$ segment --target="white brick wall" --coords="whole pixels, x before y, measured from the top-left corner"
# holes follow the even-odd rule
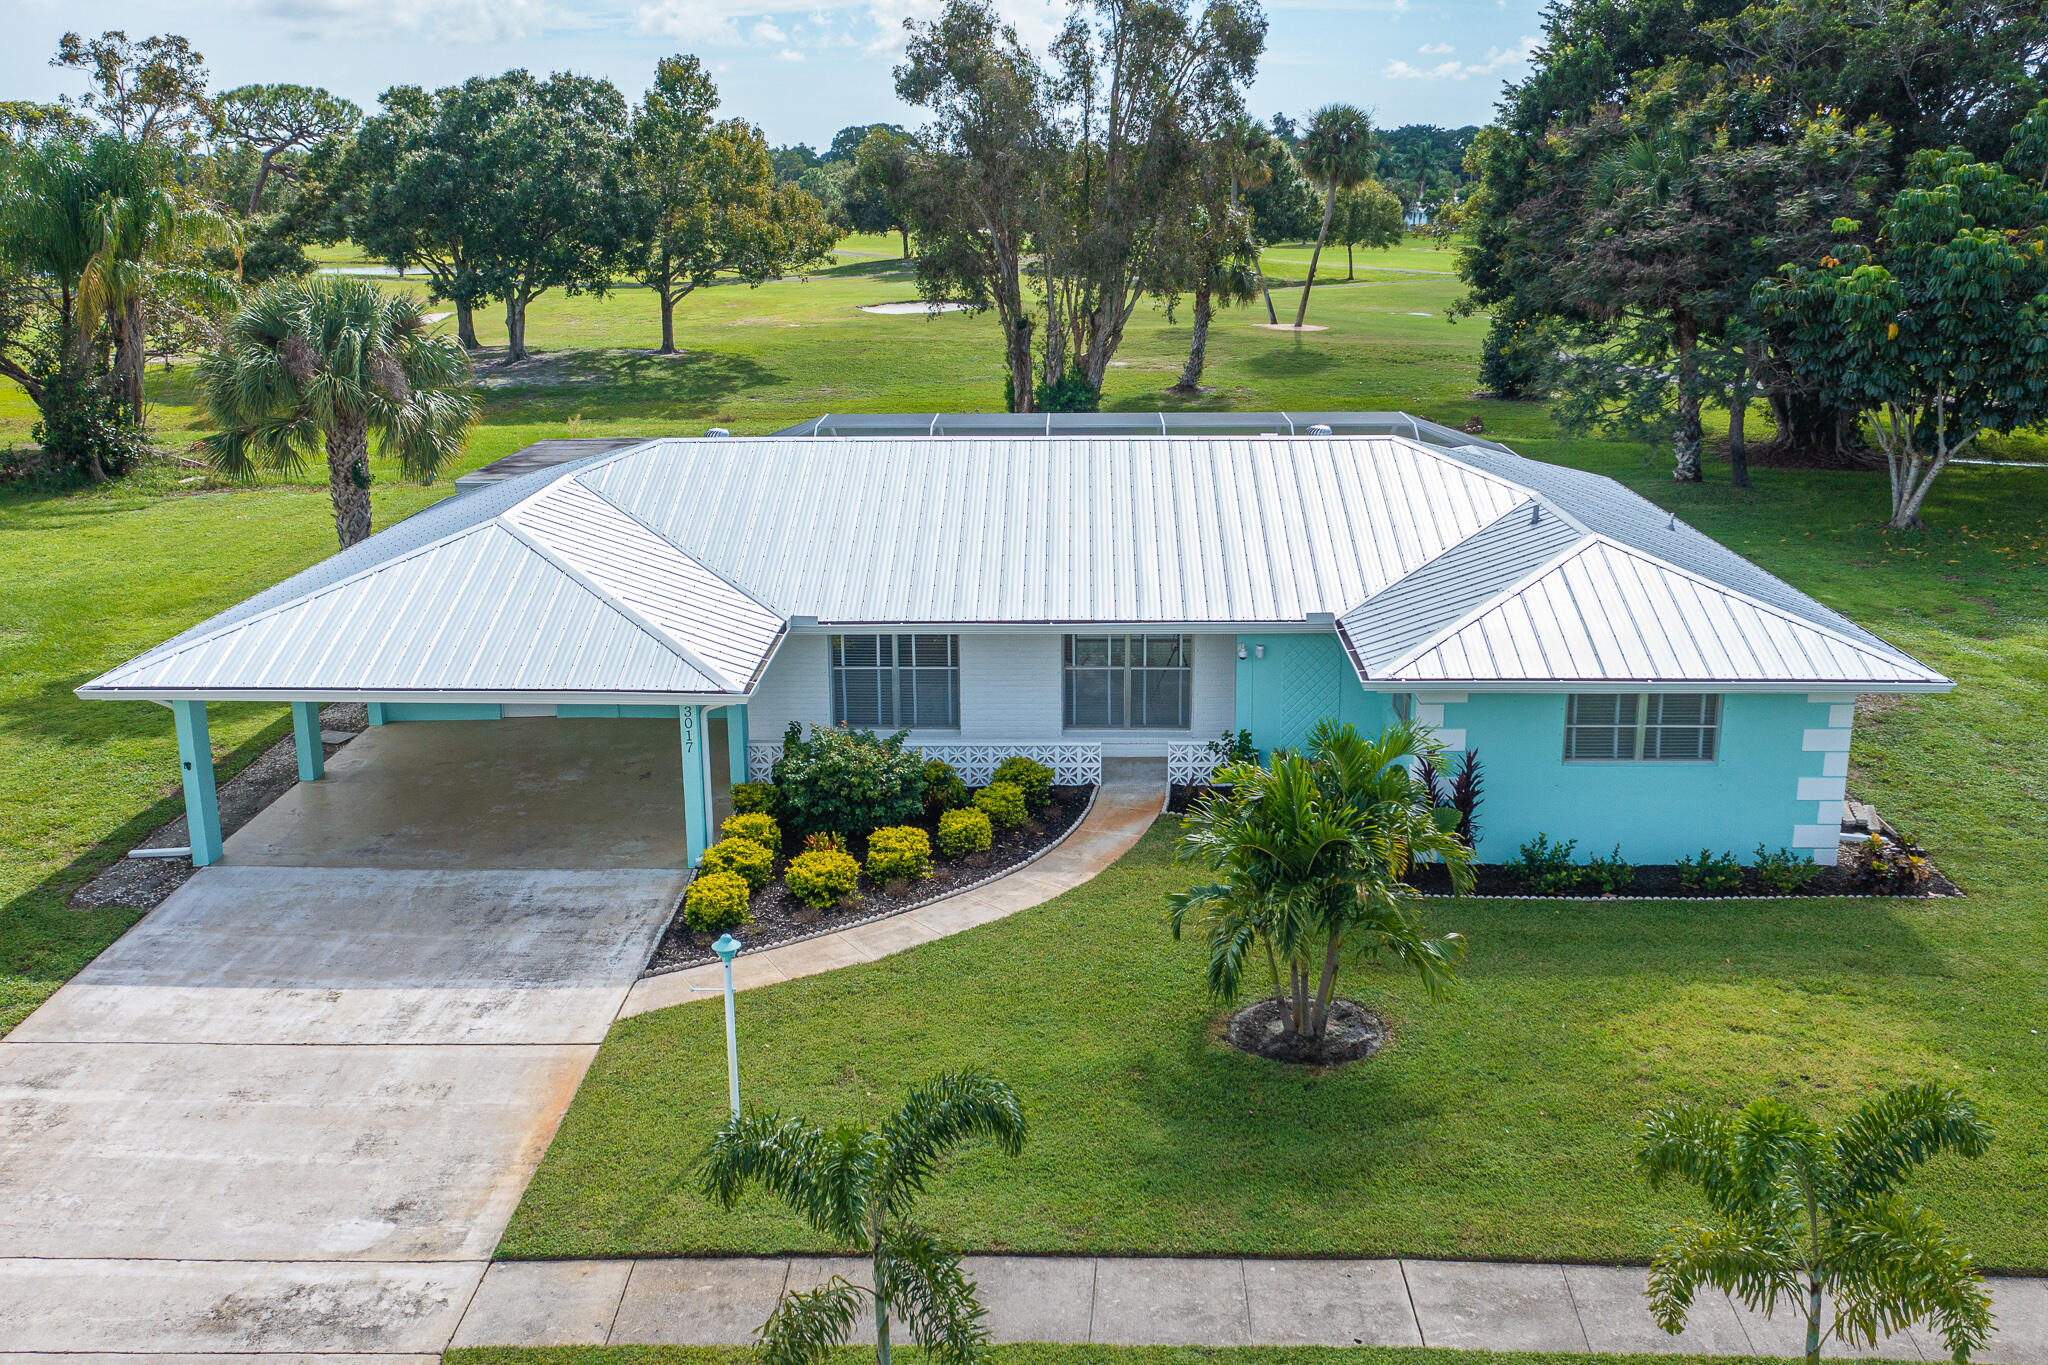
[[[933,731],[927,736],[934,742],[984,743],[989,742],[1048,743],[1065,739],[1101,743],[1105,756],[1164,756],[1169,739],[1211,739],[1235,724],[1236,636],[1196,635],[1193,660],[1192,723],[1188,731],[1094,730],[1063,731],[1061,720],[1061,635],[1052,633],[963,633],[961,637],[961,725],[958,731]],[[767,670],[749,710],[749,733],[752,743],[778,742],[789,722],[831,723],[828,638],[823,634],[797,634],[786,640]]]

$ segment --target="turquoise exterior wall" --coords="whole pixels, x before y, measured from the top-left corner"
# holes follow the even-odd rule
[[[372,716],[372,723],[390,723],[445,720],[496,720],[501,718],[501,707],[496,704],[474,703],[429,703],[388,702],[372,705],[378,713]]]
[[[678,707],[671,705],[605,705],[601,704],[585,705],[563,704],[556,707],[556,715],[560,718],[649,718],[672,719],[678,716]]]
[[[1566,763],[1563,759],[1564,693],[1416,693],[1415,713],[1451,747],[1477,750],[1486,787],[1479,815],[1479,858],[1488,864],[1506,861],[1539,832],[1577,842],[1580,859],[1619,846],[1624,856],[1638,863],[1668,863],[1706,847],[1750,861],[1758,845],[1810,849],[1817,861],[1832,862],[1846,776],[1854,698],[1793,693],[1732,693],[1724,696],[1717,760],[1710,763]],[[1332,714],[1370,733],[1394,721],[1392,697],[1364,690],[1334,634],[1242,635],[1237,683],[1237,722],[1262,752],[1299,744],[1318,718]]]

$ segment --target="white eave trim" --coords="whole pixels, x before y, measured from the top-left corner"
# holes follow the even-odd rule
[[[564,690],[418,689],[315,687],[298,689],[213,687],[195,688],[106,688],[87,684],[74,693],[84,699],[166,702],[174,700],[236,702],[356,702],[615,705],[632,704],[729,706],[748,704],[754,693],[731,693]]]

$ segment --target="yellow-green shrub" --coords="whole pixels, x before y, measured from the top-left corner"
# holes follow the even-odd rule
[[[1028,817],[1024,795],[1016,784],[1008,782],[994,782],[978,791],[973,798],[973,806],[985,813],[993,824],[1006,828],[1014,828],[1023,825]]]
[[[924,829],[912,826],[898,826],[876,830],[869,838],[866,871],[871,880],[877,883],[893,879],[918,880],[931,876],[931,848],[929,836]]]
[[[731,792],[735,812],[774,814],[778,803],[778,790],[772,783],[742,782],[733,784]]]
[[[792,894],[806,906],[822,909],[835,904],[853,893],[858,883],[859,866],[849,854],[832,849],[822,849],[800,854],[789,862],[784,878]]]
[[[767,846],[749,838],[726,837],[704,852],[700,866],[705,871],[734,873],[744,880],[750,891],[765,885],[772,876],[773,855]]]
[[[701,932],[721,932],[752,922],[749,904],[749,888],[743,877],[728,871],[700,872],[690,884],[685,896],[685,923],[688,928]]]
[[[1014,755],[1003,760],[994,770],[991,777],[991,785],[1010,782],[1019,788],[1028,809],[1035,812],[1048,808],[1051,802],[1051,787],[1054,774],[1049,767],[1023,755]]]
[[[988,815],[980,809],[959,809],[945,812],[940,818],[938,826],[938,843],[941,853],[948,858],[959,858],[988,851],[992,843],[992,828]]]
[[[758,812],[742,812],[727,819],[721,826],[721,833],[724,837],[749,839],[766,847],[773,855],[781,852],[781,829],[771,815]]]

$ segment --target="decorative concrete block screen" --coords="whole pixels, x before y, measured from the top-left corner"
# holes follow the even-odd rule
[[[1167,754],[1168,784],[1190,786],[1210,783],[1217,767],[1224,762],[1215,752],[1210,741],[1169,741]]]
[[[986,744],[911,744],[927,759],[938,759],[949,763],[969,786],[986,785],[995,769],[1005,758],[1022,755],[1050,767],[1057,785],[1085,785],[1101,783],[1101,745],[1097,743],[1017,744]],[[771,767],[782,751],[779,743],[748,745],[749,779],[763,782],[771,780]]]

